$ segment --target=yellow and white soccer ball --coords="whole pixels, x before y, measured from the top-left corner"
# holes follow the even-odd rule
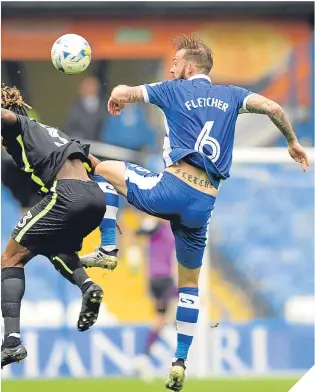
[[[51,59],[54,66],[58,71],[71,75],[77,74],[81,73],[87,69],[91,61],[91,49],[89,43],[82,37],[78,35],[74,34],[66,34],[57,39],[53,45],[51,51]]]

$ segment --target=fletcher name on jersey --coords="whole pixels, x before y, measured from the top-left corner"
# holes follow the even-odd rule
[[[224,111],[225,113],[229,106],[229,104],[220,100],[220,99],[208,97],[206,98],[197,98],[194,100],[186,101],[185,104],[188,110],[192,110],[193,108],[197,108],[201,107],[202,108],[210,107],[214,107],[223,111]]]

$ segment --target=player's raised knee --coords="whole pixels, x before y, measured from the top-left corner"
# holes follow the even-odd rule
[[[110,184],[112,184],[119,193],[124,194],[126,193],[125,176],[125,170],[126,170],[124,162],[114,161],[105,161],[98,164],[95,169],[95,174],[103,176]]]
[[[13,256],[8,254],[7,252],[3,252],[1,255],[1,269],[5,268],[16,267],[23,267],[22,263],[23,259],[23,255],[21,254],[17,254]]]
[[[3,252],[1,255],[1,268],[6,268],[8,265],[7,266],[9,258],[7,254],[5,253],[7,252]]]
[[[125,167],[125,164],[124,166],[123,162],[112,161],[108,160],[110,161],[104,161],[98,164],[95,169],[95,173],[104,177],[109,181],[113,176],[120,168],[121,167],[122,167],[124,171]]]

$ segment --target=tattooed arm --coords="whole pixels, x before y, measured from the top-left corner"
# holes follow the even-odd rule
[[[131,87],[124,85],[119,85],[112,90],[111,96],[108,102],[108,110],[111,115],[120,115],[121,110],[123,109],[126,103],[140,103],[144,102],[143,94],[140,86]]]
[[[167,108],[171,107],[174,101],[174,80],[165,80],[165,81],[154,83],[144,84],[140,86],[131,87],[124,85],[120,85],[114,88],[111,95],[109,102],[108,109],[111,114],[115,115],[119,115],[121,111],[125,104],[130,103],[148,103],[153,104],[161,108]]]
[[[297,141],[297,139],[289,120],[287,116],[281,106],[275,102],[269,99],[258,94],[253,94],[248,98],[246,105],[246,112],[259,114],[263,114],[267,115],[270,119],[276,126],[281,132],[284,136],[289,144]]]
[[[267,115],[270,119],[282,133],[288,143],[290,156],[297,162],[302,164],[301,165],[304,172],[309,165],[308,157],[305,150],[299,143],[294,131],[286,114],[280,105],[273,101],[269,99],[258,94],[252,94],[248,99],[246,105],[246,110],[242,112],[245,112],[259,114],[263,114]]]
[[[131,87],[124,85],[119,85],[113,89],[112,94],[111,92],[111,97],[116,103],[120,103],[124,104],[129,103],[143,103],[144,101],[144,97],[140,86]]]

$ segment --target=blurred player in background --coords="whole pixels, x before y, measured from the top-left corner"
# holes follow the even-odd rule
[[[107,209],[102,190],[88,175],[98,160],[89,153],[89,145],[85,145],[76,140],[72,140],[57,129],[40,123],[28,117],[28,106],[16,88],[4,87],[1,91],[1,121],[2,145],[12,157],[19,168],[29,174],[31,178],[38,186],[43,197],[41,201],[29,210],[17,224],[1,257],[1,306],[5,329],[1,353],[1,367],[19,361],[27,357],[27,352],[20,339],[20,308],[25,289],[24,265],[37,254],[47,256],[58,271],[69,281],[79,287],[82,293],[82,305],[77,326],[80,331],[88,330],[96,321],[103,295],[102,289],[91,280],[85,271],[77,254],[81,250],[83,238],[100,225]]]
[[[136,361],[136,367],[144,377],[150,376],[149,371],[151,365],[149,359],[151,353],[151,349],[153,345],[158,339],[167,321],[167,313],[170,307],[170,304],[176,293],[176,283],[174,279],[175,244],[174,239],[169,222],[163,220],[158,218],[150,217],[146,217],[142,222],[140,229],[135,234],[139,236],[144,236],[148,238],[147,253],[147,264],[150,293],[154,302],[155,316],[152,328],[149,333],[146,342],[144,355],[139,357]]]
[[[183,35],[175,40],[176,52],[173,65],[170,71],[174,80],[132,87],[121,85],[113,89],[108,104],[109,114],[119,115],[127,103],[148,103],[158,106],[165,115],[166,134],[163,149],[165,168],[163,173],[153,173],[141,167],[127,162],[107,161],[100,163],[95,169],[96,174],[104,176],[130,203],[140,210],[154,216],[169,220],[175,238],[176,254],[179,265],[178,272],[179,299],[176,318],[177,322],[177,346],[170,373],[165,384],[168,389],[179,391],[184,385],[187,356],[196,331],[200,305],[198,285],[198,280],[206,242],[208,225],[218,192],[220,181],[228,179],[231,166],[236,121],[239,114],[246,112],[267,115],[282,133],[287,141],[289,153],[296,162],[300,163],[304,172],[308,165],[308,159],[305,151],[298,141],[286,114],[279,104],[267,98],[240,87],[212,84],[209,74],[213,66],[213,56],[209,47],[200,39],[194,36]]]

